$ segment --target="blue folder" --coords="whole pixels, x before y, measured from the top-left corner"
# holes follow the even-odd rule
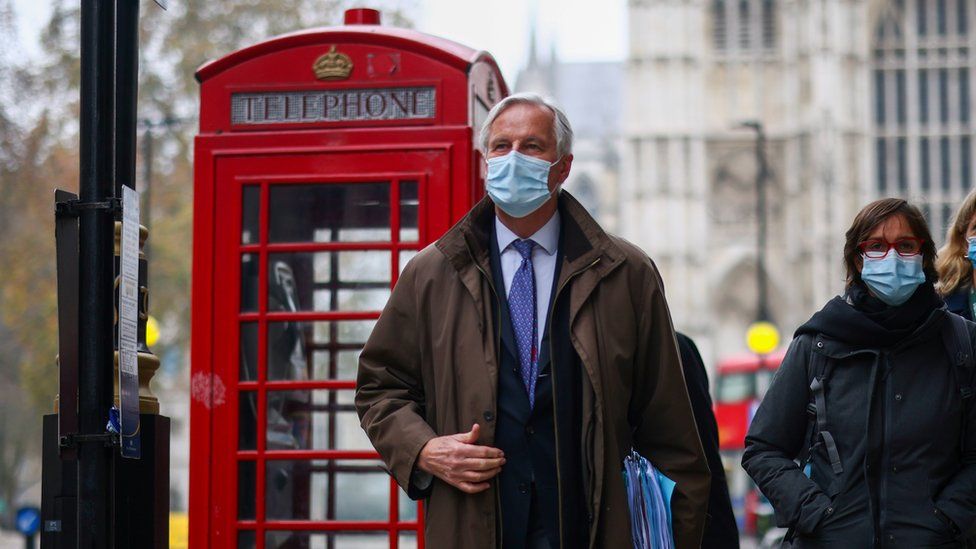
[[[672,497],[676,484],[653,466],[649,461],[633,450],[624,460],[624,474],[630,512],[632,535],[634,549],[674,549],[671,508]]]

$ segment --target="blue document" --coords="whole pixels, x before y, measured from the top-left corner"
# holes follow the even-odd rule
[[[671,502],[676,483],[657,470],[645,457],[632,450],[624,460],[624,474],[629,506],[634,549],[674,549],[672,524]]]

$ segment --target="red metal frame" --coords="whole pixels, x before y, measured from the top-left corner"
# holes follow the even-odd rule
[[[258,401],[257,438],[257,451],[235,451],[238,458],[256,461],[256,520],[236,520],[234,531],[254,529],[256,536],[256,548],[263,549],[265,545],[265,533],[270,530],[311,531],[388,531],[392,548],[398,547],[398,536],[401,531],[418,531],[420,521],[399,521],[399,488],[391,478],[390,488],[389,521],[333,521],[265,520],[266,487],[263,472],[268,461],[276,459],[376,460],[379,456],[374,451],[322,450],[267,450],[265,430],[267,425],[267,392],[272,389],[305,390],[319,389],[355,390],[355,380],[271,381],[266,380],[266,368],[259,367],[257,382],[237,382],[238,390],[255,389]],[[270,320],[295,321],[377,319],[379,311],[351,312],[311,312],[273,313],[267,311],[267,259],[270,253],[278,251],[390,250],[392,259],[391,272],[391,287],[395,284],[399,271],[399,251],[420,249],[419,243],[400,243],[399,190],[401,181],[424,180],[415,174],[351,174],[304,180],[311,184],[327,184],[331,182],[343,182],[388,180],[390,189],[391,238],[389,243],[342,243],[268,244],[268,198],[270,185],[296,181],[295,177],[279,178],[274,183],[266,181],[260,184],[260,239],[258,244],[241,245],[238,250],[239,254],[257,251],[259,255],[259,313],[239,313],[239,322],[258,320],[258,349],[259,365],[267,358],[267,325]],[[238,178],[242,185],[254,178]],[[417,544],[423,548],[422,535]],[[229,263],[239,267],[239,260]]]
[[[423,548],[424,513],[419,507],[416,520],[400,521],[400,488],[390,478],[387,520],[352,521],[266,520],[266,463],[282,460],[332,460],[328,472],[340,471],[333,460],[373,462],[379,456],[371,449],[268,449],[267,439],[269,391],[331,391],[332,399],[355,390],[355,379],[268,380],[268,327],[271,322],[358,321],[378,319],[379,310],[269,311],[268,264],[270,254],[389,250],[391,288],[400,273],[400,251],[418,251],[441,235],[483,195],[482,172],[474,142],[475,101],[489,105],[509,92],[492,58],[488,54],[409,30],[370,26],[351,26],[295,33],[252,46],[205,65],[196,74],[201,83],[201,128],[196,143],[192,318],[190,545],[193,549],[237,547],[237,531],[254,531],[256,549],[265,549],[265,533],[278,530],[317,532],[386,532],[391,548],[398,547],[401,532],[417,532],[417,546]],[[342,242],[269,242],[269,192],[275,185],[389,182],[390,241]],[[385,120],[243,126],[230,125],[230,94],[242,91],[300,91],[434,86],[438,99],[434,119],[397,121]],[[334,45],[356,65],[350,79],[340,83],[315,81],[310,68],[315,59]],[[400,242],[400,181],[418,182],[417,242]],[[241,243],[243,188],[251,185],[259,187],[257,242]],[[254,518],[238,518],[238,463],[254,462]],[[256,376],[240,380],[241,324],[253,322],[257,330]],[[257,259],[257,309],[241,312],[241,261],[245,254]],[[254,448],[239,448],[240,401],[243,395],[254,395]],[[378,77],[360,70],[367,56],[396,55],[400,71]],[[338,408],[327,408],[332,418],[338,417]]]

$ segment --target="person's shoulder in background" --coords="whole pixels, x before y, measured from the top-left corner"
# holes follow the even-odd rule
[[[712,408],[707,371],[696,345],[692,339],[679,332],[675,333],[681,357],[682,367],[689,396],[702,445],[711,473],[711,481],[708,516],[702,543],[703,549],[737,549],[739,545],[739,535],[736,521],[732,510],[725,472],[719,451],[718,430]]]

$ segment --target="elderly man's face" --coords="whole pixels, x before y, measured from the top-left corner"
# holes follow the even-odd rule
[[[554,126],[554,114],[546,108],[533,104],[517,103],[503,110],[492,123],[489,135],[487,157],[492,158],[508,154],[513,150],[525,155],[539,158],[552,162],[558,159]],[[562,160],[549,171],[549,187],[551,191],[568,176],[571,156]]]

